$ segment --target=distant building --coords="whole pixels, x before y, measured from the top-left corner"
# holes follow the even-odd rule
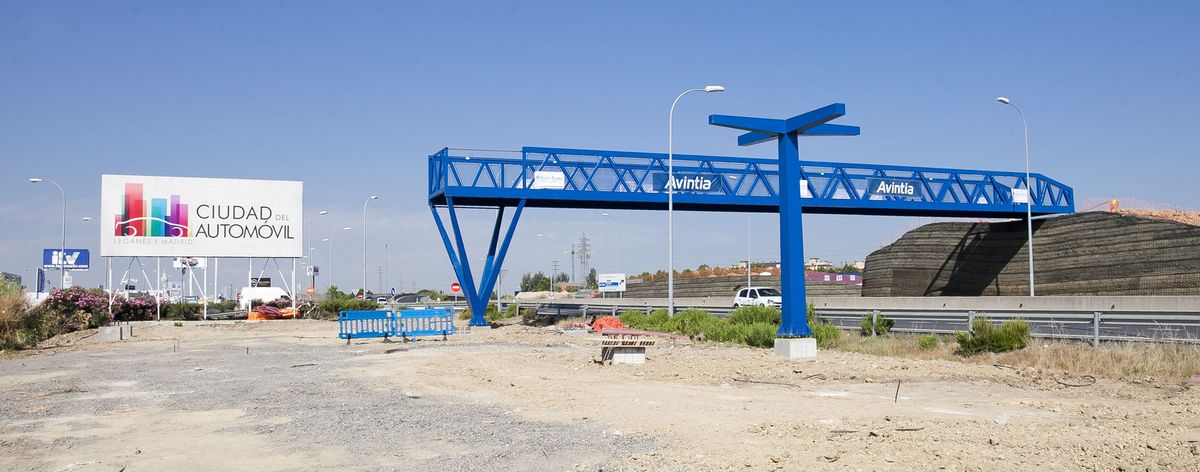
[[[861,272],[861,271],[865,270],[865,261],[856,261],[851,265],[856,269]]]
[[[832,263],[816,257],[813,257],[808,259],[805,265],[805,269],[810,271],[829,270],[833,269]]]

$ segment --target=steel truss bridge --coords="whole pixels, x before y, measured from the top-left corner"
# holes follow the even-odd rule
[[[801,213],[948,217],[1025,218],[1024,188],[1029,188],[1030,210],[1034,216],[1074,213],[1073,189],[1046,176],[1016,172],[810,161],[799,161],[798,137],[858,135],[858,127],[828,123],[845,114],[845,105],[835,104],[784,120],[712,115],[709,124],[748,131],[738,138],[740,146],[775,140],[779,145],[778,159],[673,154],[674,179],[668,179],[668,155],[659,153],[532,147],[523,147],[519,153],[484,152],[458,155],[444,148],[428,158],[428,199],[431,211],[472,313],[471,325],[486,325],[484,313],[521,214],[526,207],[600,209],[666,210],[670,182],[675,182],[674,205],[677,210],[692,211],[780,213],[782,290],[786,300],[780,336],[809,336],[805,313],[803,273],[790,277],[790,269],[804,266]],[[462,237],[457,208],[496,208],[495,225],[477,284]],[[438,209],[444,206],[449,217],[449,232]],[[504,212],[512,207],[513,215],[505,228]]]

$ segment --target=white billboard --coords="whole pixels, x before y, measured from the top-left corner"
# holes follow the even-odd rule
[[[622,292],[626,291],[626,274],[598,274],[598,290],[601,292]]]
[[[112,175],[103,175],[101,189],[101,256],[192,257],[268,257],[297,258],[303,255],[302,229],[303,182],[288,181]]]

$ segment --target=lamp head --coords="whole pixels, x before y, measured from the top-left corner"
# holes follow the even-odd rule
[[[29,181],[31,183],[39,183],[43,181],[43,179],[39,178],[30,178]]]
[[[326,215],[330,212],[322,210],[318,214],[319,216],[324,215]]]
[[[329,240],[329,238],[324,238],[320,241],[323,242],[328,242]]]
[[[348,231],[352,229],[351,227],[345,227],[344,226],[343,231]]]
[[[370,198],[370,200],[376,200],[380,198],[376,195],[371,195]]]
[[[84,217],[81,219],[85,222],[88,222],[92,220],[94,218],[90,217]]]
[[[996,98],[997,101],[1003,104],[1011,104],[1010,99],[1006,97],[1001,96]]]
[[[704,87],[704,91],[709,93],[714,92],[721,92],[725,91],[725,87],[720,85],[709,85]]]

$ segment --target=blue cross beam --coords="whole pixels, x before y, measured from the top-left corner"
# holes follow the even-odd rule
[[[781,258],[781,289],[784,299],[781,324],[778,337],[805,337],[813,335],[807,323],[807,306],[805,290],[802,215],[800,184],[800,165],[797,141],[799,136],[856,136],[860,134],[859,127],[828,123],[845,115],[845,104],[835,103],[830,105],[786,119],[772,119],[740,116],[710,115],[709,124],[748,131],[738,137],[738,145],[745,146],[776,140],[778,144],[780,179],[778,184]]]

